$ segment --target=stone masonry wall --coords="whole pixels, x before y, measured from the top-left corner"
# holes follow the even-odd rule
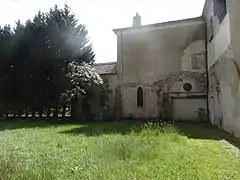
[[[240,29],[240,11],[239,13],[240,5],[240,1],[236,0],[227,0],[227,13],[225,17],[221,23],[218,18],[218,17],[214,15],[213,6],[213,0],[208,0],[205,6],[203,16],[206,22],[207,26],[207,31],[209,35],[211,30],[210,21],[211,17],[213,20],[213,28],[214,34],[212,40],[209,40],[207,45],[208,53],[208,63],[209,85],[209,94],[208,98],[209,104],[209,118],[211,123],[239,137],[240,137],[240,67],[240,60],[239,62],[240,56],[239,50],[240,44],[240,39],[239,35]]]
[[[206,83],[205,34],[205,26],[203,20],[200,18],[178,22],[169,26],[166,24],[164,27],[140,31],[118,33],[118,82],[121,86],[122,98],[121,97],[124,117],[143,118],[157,118],[161,113],[163,105],[163,100],[159,100],[159,89],[163,86],[165,90],[161,92],[169,95],[170,98],[171,93],[180,95],[184,94],[186,97],[196,95],[201,95],[201,99],[206,93]],[[136,94],[138,87],[142,87],[144,91],[144,106],[140,108],[136,106]],[[192,89],[190,92],[186,92],[183,88],[183,83],[192,83]]]

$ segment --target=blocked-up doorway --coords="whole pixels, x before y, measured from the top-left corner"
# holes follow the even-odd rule
[[[204,115],[205,112],[206,114],[206,107],[207,107],[205,98],[173,98],[172,101],[172,116],[174,120],[193,121],[203,121]]]

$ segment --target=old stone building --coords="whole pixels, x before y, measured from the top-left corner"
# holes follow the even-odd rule
[[[208,68],[209,85],[208,89],[209,119],[211,123],[216,125],[221,128],[240,137],[240,63],[240,38],[239,34],[240,30],[240,0],[209,0],[206,1],[203,13],[203,18],[206,24],[207,33],[206,40]]]
[[[240,45],[240,36],[237,35],[240,30],[240,0],[207,0],[201,17],[149,25],[141,25],[141,18],[137,13],[133,20],[133,26],[128,28],[115,29],[113,30],[117,37],[117,62],[113,63],[97,64],[96,69],[102,76],[108,80],[112,92],[110,96],[109,104],[112,110],[112,114],[117,118],[156,118],[180,120],[188,120],[195,121],[208,120],[212,123],[240,137],[240,53],[239,49]]]

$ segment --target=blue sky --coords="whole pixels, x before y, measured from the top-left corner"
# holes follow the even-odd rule
[[[70,6],[72,10],[76,15],[80,23],[86,24],[89,33],[89,37],[96,54],[96,62],[109,62],[117,60],[117,53],[116,36],[112,31],[112,29],[117,28],[128,27],[132,25],[132,18],[137,11],[142,17],[142,24],[150,24],[173,20],[183,19],[191,17],[196,17],[201,15],[205,0],[100,0],[28,0],[0,0],[0,25],[9,24],[13,25],[18,18],[22,21],[33,17],[38,10],[47,11],[48,9],[56,4],[61,8],[66,3]]]

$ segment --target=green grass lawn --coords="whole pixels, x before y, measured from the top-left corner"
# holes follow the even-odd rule
[[[63,124],[40,122],[33,122],[26,121],[4,121],[0,122],[0,179],[3,180],[41,180],[45,179],[70,180],[88,179],[101,180],[116,180],[171,179],[183,179],[190,180],[200,179],[204,180],[213,179],[223,179],[240,180],[240,168],[239,149],[239,141],[226,133],[212,126],[202,123],[180,123],[172,125],[142,124],[135,124],[131,122],[96,123],[88,124]]]

